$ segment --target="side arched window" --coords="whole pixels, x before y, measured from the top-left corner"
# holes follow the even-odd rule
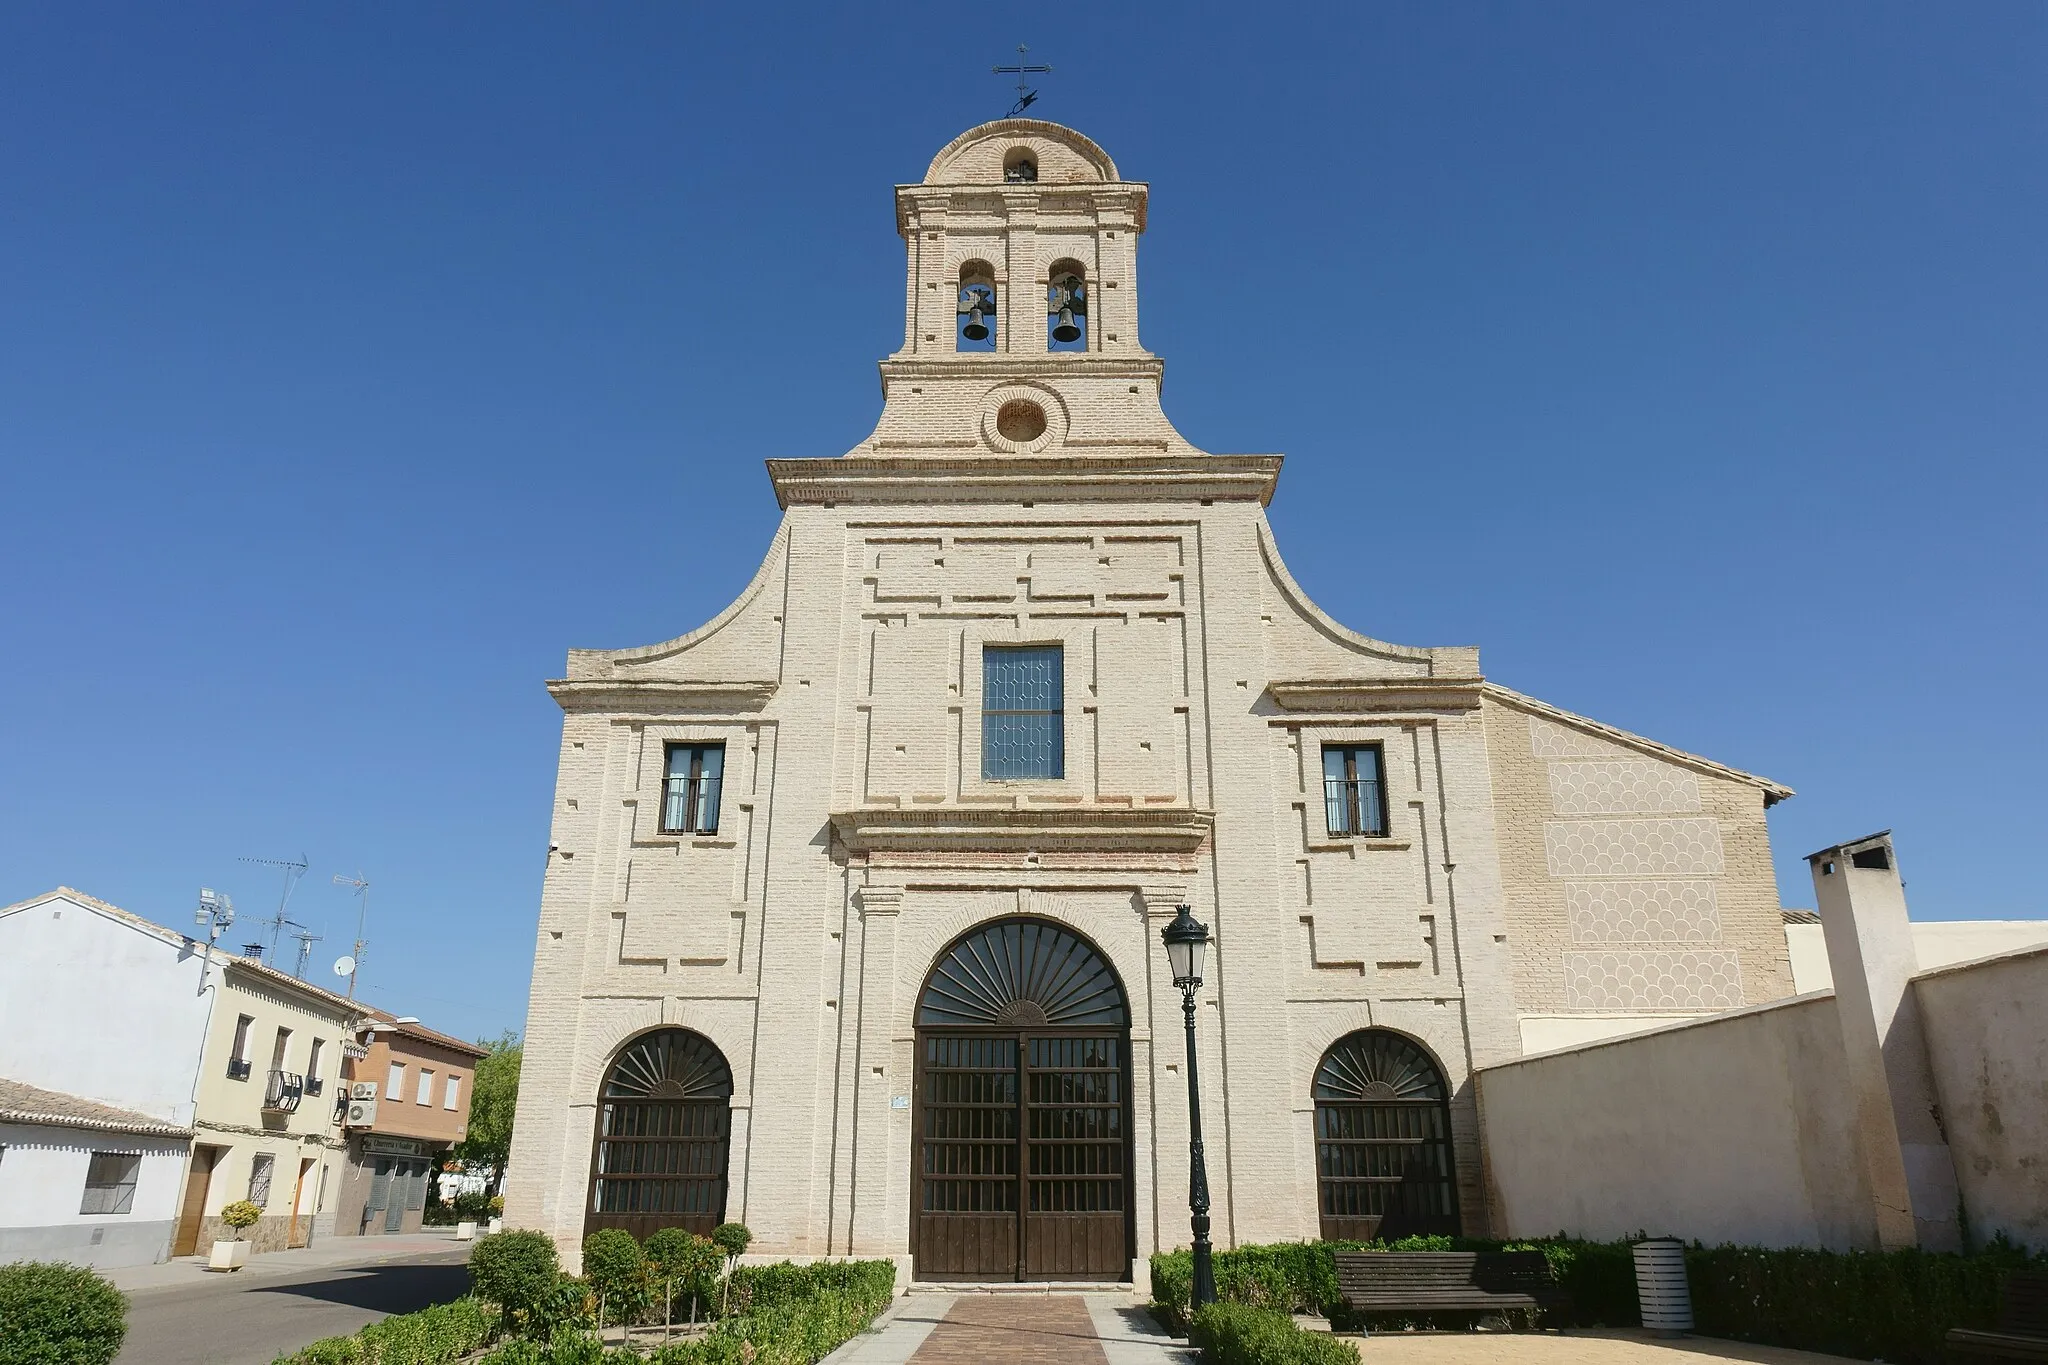
[[[1054,351],[1086,351],[1089,346],[1087,331],[1089,291],[1084,267],[1078,261],[1063,260],[1053,263],[1048,273],[1047,305],[1048,315],[1048,349]]]
[[[1447,1086],[1442,1073],[1421,1045],[1401,1034],[1382,1029],[1363,1029],[1342,1037],[1324,1054],[1313,1080],[1321,1235],[1324,1239],[1390,1240],[1408,1235],[1455,1234],[1459,1232]]]
[[[997,293],[993,269],[985,261],[969,261],[961,266],[958,277],[956,349],[960,351],[992,351],[996,349],[997,309]]]

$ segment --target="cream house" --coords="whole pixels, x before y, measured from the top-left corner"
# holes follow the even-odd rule
[[[232,1235],[218,1217],[227,1204],[246,1199],[263,1208],[263,1218],[243,1234],[259,1252],[304,1245],[333,1229],[334,1197],[346,1155],[337,1113],[344,1049],[364,1011],[357,1003],[248,958],[216,956],[217,986],[199,1077],[192,1155],[180,1206],[173,1254],[203,1253],[214,1239]]]
[[[884,405],[874,432],[844,456],[768,462],[783,521],[753,582],[713,621],[659,645],[573,652],[551,691],[565,713],[507,1201],[509,1222],[548,1230],[572,1256],[587,1229],[747,1221],[767,1255],[892,1255],[918,1280],[1130,1279],[1138,1257],[1187,1240],[1188,1126],[1180,996],[1168,980],[1159,930],[1187,902],[1216,935],[1198,1010],[1209,1173],[1221,1243],[1484,1226],[1474,1070],[1537,1049],[1788,995],[1791,986],[1764,813],[1788,788],[1526,697],[1485,676],[1477,648],[1391,644],[1329,618],[1288,573],[1266,516],[1282,458],[1195,449],[1161,409],[1162,361],[1140,343],[1138,240],[1148,225],[1148,189],[1073,129],[1013,118],[963,132],[894,198],[905,255],[903,348],[880,364]]]

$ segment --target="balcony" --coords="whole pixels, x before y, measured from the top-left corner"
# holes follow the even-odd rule
[[[247,1059],[231,1058],[228,1063],[226,1072],[228,1079],[236,1081],[247,1081],[252,1073],[252,1065]]]
[[[297,1108],[304,1092],[304,1079],[302,1075],[279,1070],[272,1070],[267,1073],[266,1089],[262,1108],[265,1112],[287,1114],[294,1112]]]
[[[324,1080],[317,1076],[307,1076],[304,1082],[304,1094],[311,1096],[320,1096],[324,1089]]]

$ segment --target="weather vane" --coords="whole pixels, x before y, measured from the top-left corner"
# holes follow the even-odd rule
[[[998,65],[992,68],[993,74],[1017,74],[1019,78],[1016,86],[1018,98],[1007,114],[1012,117],[1022,114],[1026,108],[1038,99],[1038,91],[1028,88],[1026,77],[1030,74],[1050,74],[1053,69],[1049,64],[1027,64],[1025,60],[1028,48],[1025,44],[1018,44],[1019,64],[1009,66]]]

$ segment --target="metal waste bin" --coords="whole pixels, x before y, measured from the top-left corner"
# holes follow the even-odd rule
[[[1636,1244],[1632,1250],[1643,1328],[1659,1335],[1676,1336],[1692,1331],[1694,1325],[1684,1255],[1684,1244],[1676,1239],[1653,1239]]]

